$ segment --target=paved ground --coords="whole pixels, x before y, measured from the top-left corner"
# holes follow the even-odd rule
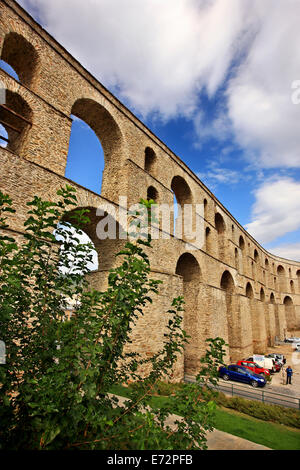
[[[213,432],[207,435],[208,439],[207,440],[208,450],[272,450],[266,447],[244,439],[238,437],[215,429]]]
[[[276,352],[284,354],[287,360],[284,370],[289,364],[293,370],[292,383],[291,385],[286,385],[286,375],[285,370],[278,373],[273,374],[272,378],[272,382],[268,389],[276,392],[286,394],[290,396],[295,396],[300,398],[300,352],[296,352],[293,348],[292,344],[288,343],[284,343],[268,349],[268,353],[276,353]],[[299,334],[295,334],[295,336],[299,336]]]

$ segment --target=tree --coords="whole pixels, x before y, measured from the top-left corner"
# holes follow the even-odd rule
[[[168,405],[158,410],[149,410],[148,404],[157,380],[171,376],[172,369],[188,338],[182,327],[183,298],[179,297],[173,300],[170,310],[165,314],[166,330],[163,347],[151,358],[144,358],[135,353],[126,352],[125,345],[130,342],[130,335],[139,316],[158,291],[160,281],[149,279],[150,265],[144,247],[151,248],[151,237],[126,242],[123,250],[118,253],[120,265],[109,272],[107,289],[102,292],[90,288],[87,278],[87,263],[91,256],[91,246],[81,244],[75,233],[71,235],[65,224],[60,224],[66,213],[72,209],[73,224],[78,234],[88,219],[87,211],[76,209],[77,201],[74,188],[67,186],[57,192],[57,202],[44,201],[38,197],[27,203],[29,216],[24,225],[25,235],[20,242],[9,236],[7,220],[14,211],[10,197],[0,192],[0,338],[6,344],[6,365],[0,365],[0,442],[3,449],[172,449],[205,448],[205,434],[213,425],[213,400],[209,385],[216,382],[218,365],[222,362],[224,341],[219,338],[209,341],[210,347],[203,361],[204,365],[197,378],[198,384],[190,384],[178,391],[170,400]],[[125,384],[135,380],[135,385],[130,391],[130,397],[123,407],[119,405],[116,397],[109,393],[113,385]],[[166,424],[166,419],[175,407],[183,417],[175,434]],[[78,298],[74,315],[67,321],[65,316],[66,298]],[[55,230],[64,241],[62,251],[54,234]],[[142,201],[149,213],[153,201]],[[151,367],[146,377],[142,373],[146,365]],[[132,224],[141,224],[137,218]]]

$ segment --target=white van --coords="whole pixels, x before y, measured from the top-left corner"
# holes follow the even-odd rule
[[[253,357],[248,358],[247,361],[252,361],[256,363],[260,366],[266,369],[267,369],[272,373],[276,372],[275,361],[274,359],[270,358],[266,358],[265,356],[259,355],[253,355]]]

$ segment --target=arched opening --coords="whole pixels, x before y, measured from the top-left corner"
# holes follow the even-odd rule
[[[69,150],[65,174],[66,177],[86,188],[91,190],[98,194],[101,194],[101,189],[102,177],[104,169],[104,158],[103,149],[99,139],[93,130],[82,120],[72,115],[73,120],[69,144]]]
[[[217,242],[218,244],[218,255],[219,259],[225,261],[225,232],[226,228],[224,220],[220,213],[216,213],[215,216],[215,227],[217,232],[218,238]]]
[[[254,253],[254,261],[257,263],[259,260],[259,255],[257,250],[255,248]]]
[[[230,272],[226,270],[222,275],[220,283],[220,287],[226,291],[227,292],[231,294],[234,292],[235,287],[233,278]]]
[[[72,107],[71,114],[73,120],[70,139],[70,143],[66,169],[66,176],[79,184],[107,197],[114,198],[118,191],[118,166],[120,159],[120,151],[122,140],[120,129],[111,114],[99,103],[91,99],[81,98],[76,101]]]
[[[171,185],[171,189],[176,197],[177,203],[182,207],[182,209],[185,204],[192,204],[192,194],[189,186],[184,179],[180,176],[175,176],[172,180]]]
[[[29,131],[32,125],[32,110],[23,98],[18,94],[6,89],[6,103],[1,105],[1,114],[0,123],[2,127],[0,131],[2,137],[1,141],[7,149],[19,155],[22,155],[22,150],[26,141]]]
[[[285,271],[284,267],[281,265],[280,264],[277,268],[277,272],[279,280],[279,288],[281,292],[287,291],[286,290],[286,286]]]
[[[252,337],[253,353],[259,353],[263,344],[266,340],[265,319],[262,315],[263,308],[259,305],[254,296],[254,291],[252,286],[249,281],[246,286],[246,296],[248,299],[248,308],[250,319],[251,319]]]
[[[288,296],[286,296],[283,302],[285,310],[285,313],[287,328],[290,331],[295,330],[297,325],[296,326],[296,321],[295,308],[293,304],[292,298]]]
[[[206,241],[206,252],[209,253],[211,252],[212,246],[212,238],[211,229],[208,227],[207,226],[205,231]]]
[[[290,282],[290,289],[291,293],[295,294],[293,293],[295,293],[295,289],[294,282],[292,279]]]
[[[235,267],[238,271],[239,267],[239,257],[238,250],[236,247],[234,251],[234,257]]]
[[[256,265],[252,260],[251,262],[251,266],[252,278],[255,279],[256,277]]]
[[[239,248],[243,251],[245,247],[245,242],[243,237],[242,234],[239,238]]]
[[[260,293],[260,298],[261,302],[265,302],[265,293],[263,288],[261,288]]]
[[[267,270],[269,266],[269,262],[267,258],[265,258],[265,266]]]
[[[149,186],[147,190],[147,200],[153,200],[154,202],[158,202],[158,191],[153,186]]]
[[[206,198],[205,197],[203,202],[204,208],[204,219],[207,220],[207,213],[208,203]]]
[[[156,157],[156,155],[153,149],[149,147],[146,147],[145,152],[145,160],[144,167],[147,172],[153,175],[154,175],[155,171]]]
[[[199,366],[199,361],[204,342],[203,331],[197,326],[199,322],[199,308],[198,304],[199,290],[199,285],[201,277],[201,271],[197,260],[191,253],[184,253],[179,257],[176,267],[176,274],[181,276],[183,281],[183,294],[185,303],[184,308],[184,328],[188,335],[190,335],[189,344],[186,345],[184,355],[184,372],[187,374],[193,374],[197,373]]]
[[[267,324],[268,332],[268,338],[271,338],[268,342],[269,347],[274,345],[275,336],[279,337],[280,333],[280,327],[279,318],[278,307],[276,304],[275,300],[275,296],[273,292],[271,292],[269,302],[269,312]]]
[[[185,226],[184,221],[186,221],[185,213],[187,209],[183,206],[187,205],[191,205],[193,202],[192,194],[189,186],[184,179],[180,176],[175,176],[172,180],[171,185],[171,189],[173,193],[174,199],[174,233],[176,237],[185,240],[188,236],[190,232],[191,227],[193,227],[193,220],[189,220],[187,226]]]
[[[216,213],[215,216],[215,226],[217,231],[219,235],[224,233],[226,228],[225,225],[223,217],[218,213]]]
[[[38,63],[38,56],[37,52],[31,43],[30,43],[22,36],[14,32],[11,32],[5,36],[1,56],[1,60],[9,64],[17,75],[21,83],[29,87],[33,85],[36,74]],[[11,76],[14,76],[13,72]]]
[[[63,263],[60,268],[62,273],[67,276],[70,273],[76,273],[81,271],[85,268],[88,272],[92,272],[98,270],[99,265],[98,260],[98,255],[94,244],[91,239],[83,230],[77,229],[69,222],[65,221],[58,225],[58,228],[55,232],[55,236],[58,241],[61,242],[61,252],[64,252],[68,255],[64,259],[67,263]],[[66,251],[65,245],[70,243],[71,237],[77,239],[77,241],[74,241],[74,245],[91,245],[91,247],[86,247],[88,251],[84,252],[82,249],[79,254],[86,259],[86,256],[90,257],[87,261],[81,260],[82,264],[82,269],[79,270],[79,260],[75,258],[71,251]],[[63,235],[61,232],[63,229]]]
[[[105,210],[105,208],[101,211],[101,215],[98,215],[99,211],[93,207],[82,207],[79,209],[88,209],[87,216],[89,220],[88,222],[79,227],[91,241],[98,256],[98,272],[103,271],[107,273],[110,269],[114,267],[117,261],[115,256],[117,252],[121,250],[126,240],[122,236],[124,233],[123,229],[113,215],[108,214]],[[63,221],[65,223],[74,224],[73,211],[71,211],[64,216]]]
[[[297,270],[296,274],[298,282],[298,292],[300,292],[300,270]]]
[[[252,286],[250,282],[248,282],[246,286],[246,297],[250,298],[248,299],[252,299],[254,298],[254,294]]]
[[[233,278],[230,272],[226,270],[223,273],[220,282],[220,287],[225,291],[226,313],[227,325],[228,337],[229,353],[230,361],[233,361],[237,359],[239,353],[238,352],[240,345],[240,322],[238,316],[236,305],[235,290],[235,286]]]

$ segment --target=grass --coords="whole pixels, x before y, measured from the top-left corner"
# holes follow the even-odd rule
[[[215,428],[228,433],[268,447],[275,450],[300,450],[300,431],[288,427],[251,417],[235,411],[229,411],[222,408],[218,407],[216,413],[216,421]]]
[[[258,419],[233,410],[225,409],[219,405],[216,411],[215,424],[215,428],[228,433],[268,447],[275,450],[300,450],[300,431],[286,426]],[[169,399],[164,396],[153,396],[150,403],[152,407],[160,407]],[[110,392],[122,396],[128,396],[128,390],[126,387],[116,386]]]

